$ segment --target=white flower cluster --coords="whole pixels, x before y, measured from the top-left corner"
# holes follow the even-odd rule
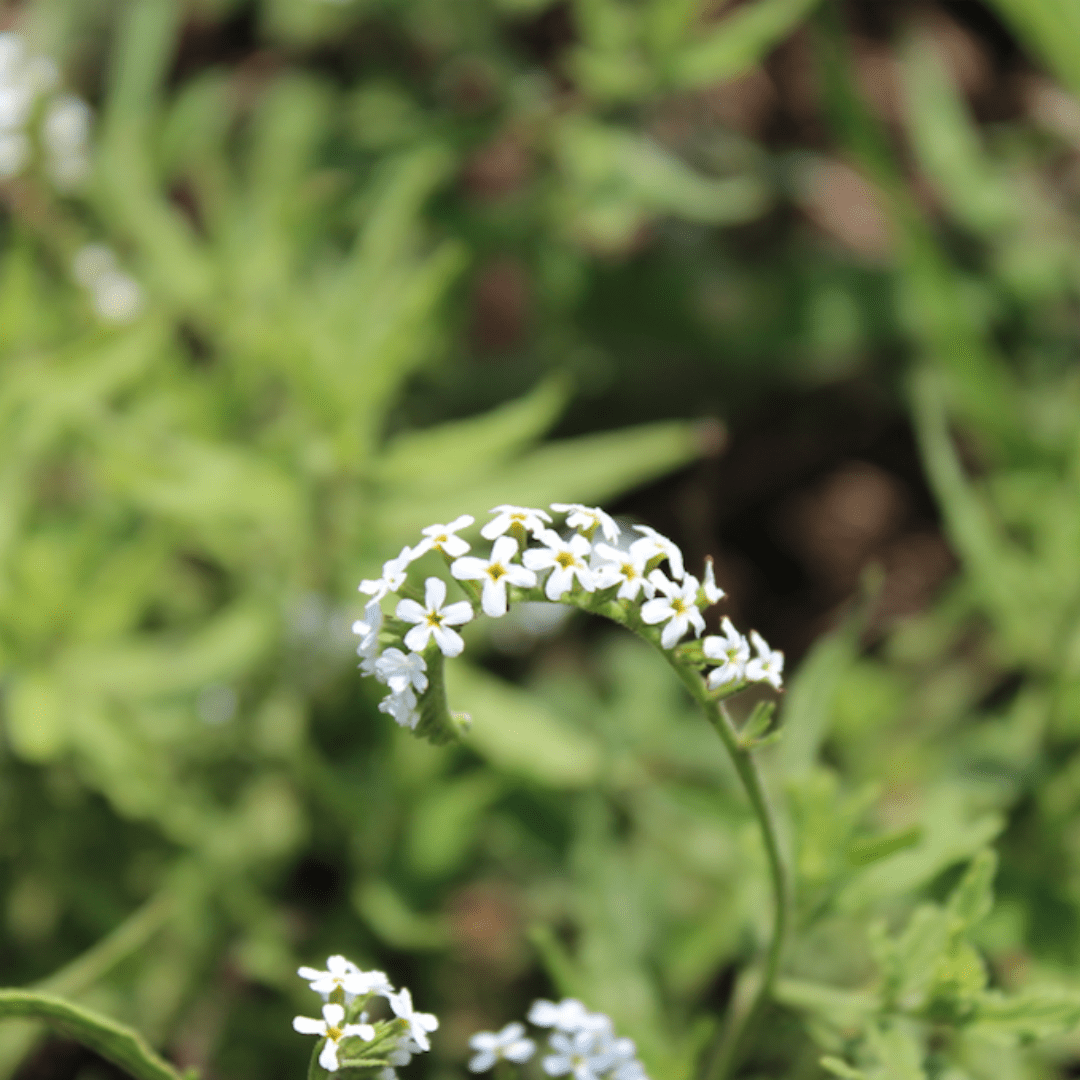
[[[0,33],[0,179],[15,176],[25,168],[33,154],[32,124],[40,116],[37,137],[44,155],[44,163],[53,182],[62,191],[75,190],[86,178],[90,169],[90,135],[92,111],[87,103],[76,95],[58,92],[59,75],[56,63],[49,58],[30,55],[22,35],[10,31]]]
[[[395,1067],[407,1065],[414,1054],[430,1050],[428,1034],[438,1029],[439,1023],[434,1014],[415,1012],[409,989],[394,990],[384,972],[364,971],[341,955],[328,957],[326,970],[322,971],[309,967],[300,967],[297,972],[324,1000],[321,1019],[299,1016],[293,1019],[293,1029],[300,1033],[319,1036],[325,1041],[319,1053],[319,1063],[324,1070],[333,1072],[353,1060],[380,1068],[379,1080],[396,1080]],[[364,1007],[373,996],[383,997],[389,1004],[395,1019],[371,1021]],[[358,1038],[363,1044],[359,1053],[340,1056],[342,1039]]]
[[[544,510],[507,505],[492,508],[493,518],[480,529],[481,537],[494,543],[486,557],[468,554],[472,548],[458,533],[475,523],[470,515],[422,529],[422,540],[385,563],[380,578],[363,581],[358,588],[370,598],[363,617],[352,626],[361,639],[357,650],[364,674],[373,675],[390,689],[379,707],[403,726],[415,729],[420,717],[418,705],[429,684],[426,653],[437,647],[444,657],[458,656],[465,646],[457,629],[476,615],[469,600],[446,604],[447,584],[438,577],[426,578],[423,604],[408,597],[398,600],[393,617],[401,624],[412,624],[398,644],[383,649],[384,627],[383,598],[405,589],[411,564],[433,549],[445,556],[453,579],[476,584],[481,610],[494,619],[507,614],[508,586],[539,591],[550,601],[605,594],[637,610],[641,623],[661,628],[660,645],[670,651],[692,630],[699,638],[705,628],[702,609],[718,602],[725,594],[716,584],[711,558],[706,561],[702,582],[686,571],[682,552],[672,541],[648,526],[638,525],[627,533],[602,509],[555,502],[550,509],[566,515],[567,537],[552,529],[552,517]],[[750,634],[756,655],[751,659],[750,644],[725,617],[722,636],[707,636],[701,645],[704,657],[719,664],[708,675],[708,686],[714,690],[747,682],[768,682],[778,690],[782,685],[783,653],[772,650],[756,631]]]
[[[574,1080],[648,1080],[643,1067],[637,1059],[634,1040],[616,1037],[611,1019],[606,1014],[589,1012],[581,1002],[574,999],[565,999],[558,1003],[541,999],[534,1002],[528,1013],[528,1020],[537,1027],[552,1029],[548,1037],[549,1054],[540,1061],[544,1071],[551,1077],[572,1076]],[[486,1072],[501,1060],[521,1064],[531,1059],[536,1049],[536,1041],[525,1036],[525,1026],[519,1022],[512,1022],[498,1032],[478,1032],[470,1038],[469,1045],[476,1052],[467,1065],[473,1073]]]
[[[74,279],[87,290],[98,315],[107,322],[124,323],[130,322],[138,316],[143,306],[143,295],[139,284],[127,274],[118,268],[116,254],[105,244],[90,244],[81,248],[73,258],[71,268]]]

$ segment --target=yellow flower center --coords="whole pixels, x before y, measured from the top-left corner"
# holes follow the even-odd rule
[[[671,600],[671,606],[676,615],[681,615],[686,613],[687,609],[686,605],[680,596]]]
[[[555,556],[555,561],[562,569],[569,569],[577,566],[577,559],[572,553],[566,552],[560,552]]]
[[[487,568],[487,572],[492,581],[496,582],[507,573],[506,569],[500,564],[492,564]]]
[[[342,1036],[342,1030],[336,1027],[328,1026],[327,1031],[327,1037],[336,1043]]]
[[[637,577],[637,573],[633,564],[627,563],[621,564],[621,571],[624,577],[628,580],[632,580]]]
[[[428,612],[426,615],[426,624],[432,627],[437,627],[441,625],[443,616],[437,612]]]

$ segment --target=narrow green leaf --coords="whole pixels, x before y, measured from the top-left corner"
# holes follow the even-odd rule
[[[59,1028],[106,1059],[140,1080],[180,1080],[180,1074],[154,1052],[136,1032],[108,1018],[53,995],[38,991],[8,989],[0,991],[0,1018],[21,1018],[39,1020]]]
[[[462,740],[496,768],[553,788],[584,788],[594,784],[602,768],[603,756],[600,746],[583,733],[571,727],[540,704],[535,696],[461,661],[447,664],[446,674],[451,707],[467,712],[472,718],[471,730]]]
[[[1013,27],[1017,33],[1050,68],[1052,72],[1076,94],[1080,95],[1080,7],[1072,0],[992,0],[993,5]]]
[[[739,76],[759,62],[812,11],[820,0],[757,0],[739,8],[695,42],[685,47],[672,63],[672,80],[677,86],[690,87],[725,81]]]

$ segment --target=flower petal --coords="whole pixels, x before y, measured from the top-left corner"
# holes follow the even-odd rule
[[[478,557],[467,556],[457,559],[451,566],[451,573],[457,580],[477,580],[485,577],[488,563]]]
[[[335,1041],[328,1038],[325,1043],[319,1055],[319,1063],[321,1067],[327,1071],[332,1072],[337,1071],[339,1067],[337,1055],[337,1045]]]
[[[474,616],[474,611],[471,604],[466,601],[459,601],[445,607],[442,612],[442,621],[444,625],[461,625],[472,620]]]
[[[407,598],[400,600],[395,610],[395,615],[397,618],[410,623],[422,623],[426,618],[426,612],[417,601]]]
[[[425,583],[425,603],[429,611],[438,611],[446,600],[446,583],[438,577],[428,577]]]
[[[300,1033],[310,1035],[325,1035],[327,1027],[326,1023],[322,1020],[301,1016],[297,1016],[292,1020],[294,1030]]]
[[[484,583],[482,595],[482,609],[487,616],[497,618],[505,616],[507,608],[507,601],[505,584],[493,582],[489,577]]]
[[[453,658],[461,654],[464,649],[464,642],[461,636],[447,625],[430,628],[437,644],[444,656]]]

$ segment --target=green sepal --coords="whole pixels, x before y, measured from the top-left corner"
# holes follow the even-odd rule
[[[444,664],[445,658],[433,638],[423,654],[427,667],[428,688],[418,700],[419,722],[414,730],[417,735],[436,745],[446,745],[458,740],[466,733],[471,722],[466,714],[451,714],[449,710],[445,682]]]
[[[750,716],[738,735],[738,744],[742,749],[747,750],[765,745],[769,742],[774,742],[781,735],[779,730],[766,734],[771,724],[776,708],[776,703],[772,701],[762,701],[755,706]]]

